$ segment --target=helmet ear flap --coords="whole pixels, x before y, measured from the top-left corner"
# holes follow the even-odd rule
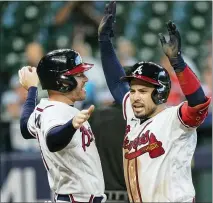
[[[160,100],[159,99],[160,95],[157,90],[157,88],[155,88],[152,93],[151,96],[151,97],[153,101],[156,105],[160,104]]]
[[[153,101],[156,105],[164,103],[166,103],[167,99],[169,95],[170,89],[167,91],[167,87],[165,86],[161,87],[160,88],[158,87],[154,89],[151,95]]]
[[[64,93],[69,92],[73,90],[77,87],[77,83],[76,79],[72,76],[69,76],[61,75],[57,81],[58,82],[60,86],[60,90],[59,91]]]

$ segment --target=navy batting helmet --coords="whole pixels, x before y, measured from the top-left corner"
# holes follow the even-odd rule
[[[140,62],[133,65],[135,66],[130,67],[130,70],[128,75],[121,78],[121,81],[129,82],[134,78],[142,80],[155,86],[155,89],[152,94],[152,99],[155,104],[161,104],[166,102],[170,92],[171,86],[171,81],[168,73],[166,69],[165,69],[161,66],[152,62]]]
[[[81,57],[79,53],[71,49],[58,49],[60,50],[55,50],[45,55],[40,61],[37,68],[37,72],[42,88],[42,89],[59,91],[65,93],[73,90],[77,86],[77,82],[74,77],[73,75],[86,71],[93,67],[94,64],[84,63],[82,61]]]

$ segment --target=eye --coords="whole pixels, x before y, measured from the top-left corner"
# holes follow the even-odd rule
[[[148,92],[145,90],[139,90],[139,92],[144,94]]]
[[[82,77],[83,75],[83,73],[79,73],[74,76],[78,77]]]
[[[130,90],[129,89],[130,93],[134,93],[136,91],[131,89]]]

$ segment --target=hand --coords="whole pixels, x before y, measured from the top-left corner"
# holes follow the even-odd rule
[[[31,87],[33,86],[36,87],[38,86],[39,80],[36,70],[36,68],[34,67],[29,66],[25,66],[21,68],[18,72],[19,76],[19,80],[22,86],[27,90]]]
[[[94,105],[92,105],[88,108],[90,109],[80,111],[73,119],[72,123],[74,128],[77,129],[81,127],[85,121],[87,121],[90,117],[95,108]]]
[[[159,36],[164,53],[166,54],[169,59],[178,57],[181,53],[181,38],[178,30],[177,29],[175,24],[171,21],[170,20],[167,24],[167,29],[169,33],[169,36],[170,38],[168,42],[166,40],[162,33],[159,33]]]
[[[105,8],[104,15],[100,23],[98,30],[98,34],[99,40],[104,40],[105,38],[109,39],[109,38],[114,36],[114,32],[113,28],[116,21],[115,16],[116,18],[116,3],[115,1],[111,1]]]

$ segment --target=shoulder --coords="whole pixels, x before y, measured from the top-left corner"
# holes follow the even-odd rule
[[[65,115],[67,114],[72,115],[72,114],[74,115],[80,111],[76,108],[67,104],[61,102],[44,100],[44,101],[41,102],[36,108],[36,110],[45,113],[43,114],[58,115],[62,114]]]
[[[180,125],[176,125],[179,120],[178,119],[178,109],[180,108],[181,104],[180,105],[174,106],[169,106],[163,110],[153,117],[154,124],[155,122],[157,125],[161,125],[166,127],[167,128],[173,128],[174,125],[178,126]],[[176,124],[173,123],[176,121]]]
[[[177,116],[178,112],[178,111],[183,104],[183,103],[178,104],[180,105],[170,106],[166,106],[168,107],[159,114],[161,114],[165,116],[165,115],[169,115],[173,116],[171,115]]]
[[[179,110],[183,103],[180,104],[176,106],[171,106],[167,108],[155,116],[153,119],[154,128],[157,128],[153,130],[158,130],[159,127],[160,131],[167,135],[166,137],[172,138],[172,140],[181,139],[188,140],[191,135],[195,135],[196,133],[196,128],[194,128],[184,125],[179,115]]]
[[[195,131],[196,131],[196,127],[193,127],[186,124],[181,117],[180,108],[181,110],[181,107],[187,102],[183,102],[179,104],[179,105],[168,108],[169,114],[171,115],[170,119],[171,118],[172,125],[174,129],[180,129],[185,133],[191,133]]]
[[[165,125],[169,126],[169,123],[172,123],[177,114],[177,112],[178,106],[170,106],[166,108],[153,117],[153,121],[156,121],[158,123],[163,123]]]
[[[168,106],[165,111],[166,114],[175,114],[173,115],[177,114],[178,109],[184,104],[183,103],[173,106]]]

